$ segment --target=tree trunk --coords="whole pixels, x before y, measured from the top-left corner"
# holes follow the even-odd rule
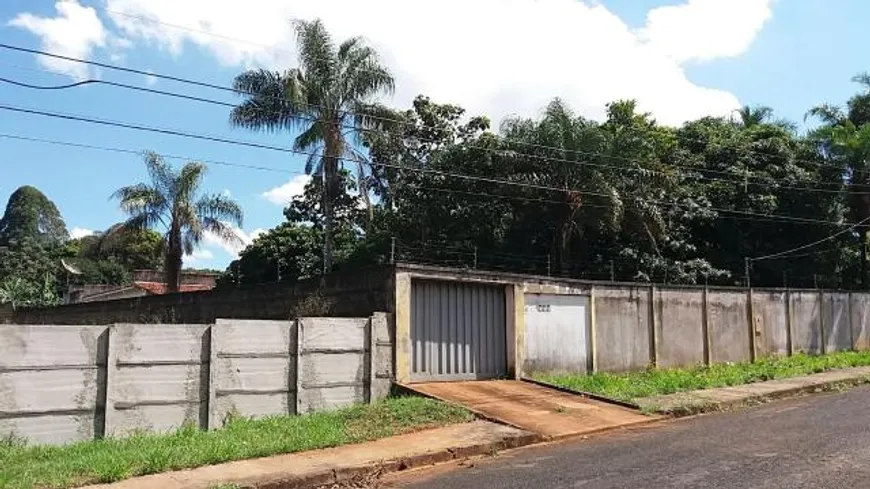
[[[181,235],[180,230],[174,228],[170,230],[166,246],[166,251],[164,259],[164,272],[168,293],[175,293],[180,291],[182,260],[182,256]]]
[[[328,126],[325,136],[325,151],[323,165],[323,177],[322,188],[324,223],[323,268],[323,274],[331,273],[334,264],[333,239],[334,216],[333,201],[338,195],[337,181],[338,165],[340,154],[340,129],[338,125]]]

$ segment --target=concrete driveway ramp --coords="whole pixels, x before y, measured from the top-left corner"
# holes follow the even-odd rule
[[[485,418],[537,433],[547,438],[554,439],[586,434],[648,422],[654,419],[630,408],[591,399],[578,394],[572,394],[524,381],[499,380],[491,381],[448,382],[411,384],[404,387],[424,395],[463,406]]]

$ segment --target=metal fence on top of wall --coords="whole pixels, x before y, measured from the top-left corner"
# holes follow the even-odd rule
[[[106,326],[0,325],[0,437],[16,436],[34,443],[54,444],[111,436],[122,436],[138,430],[167,431],[191,423],[203,429],[220,428],[230,415],[254,417],[296,414],[325,410],[385,397],[390,389],[393,357],[389,315],[379,313],[370,318],[304,318],[292,321],[218,320],[216,325],[119,324]]]

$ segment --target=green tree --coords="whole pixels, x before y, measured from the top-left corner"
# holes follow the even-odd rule
[[[12,193],[9,199],[3,216],[0,220],[0,246],[8,246],[12,243],[27,238],[32,238],[44,243],[58,244],[68,239],[68,233],[63,219],[55,204],[36,188],[31,186],[22,186]]]
[[[863,223],[870,220],[870,75],[863,73],[855,76],[852,80],[862,86],[862,91],[850,98],[847,102],[845,111],[837,106],[825,104],[812,108],[806,116],[818,118],[823,124],[810,134],[810,139],[814,141],[825,163],[839,169],[842,180],[846,182],[846,203],[851,221]],[[867,265],[867,246],[869,225],[858,226],[855,234],[859,255],[859,280],[863,288],[867,288],[870,283]]]
[[[10,277],[0,283],[0,303],[7,303],[11,305],[13,310],[22,307],[50,307],[59,304],[60,300],[56,292],[56,288],[53,279],[50,275],[45,275],[42,281],[35,283],[16,277]]]
[[[739,123],[745,128],[749,128],[769,122],[773,114],[773,109],[766,106],[758,106],[754,107],[750,106],[745,106],[735,111],[739,119]]]
[[[322,242],[324,230],[324,217],[320,209],[320,200],[322,181],[321,177],[315,177],[306,187],[302,196],[296,197],[284,211],[286,221],[255,239],[228,268],[220,284],[225,285],[229,282],[245,284],[291,280],[315,276],[323,270]],[[365,217],[358,206],[359,200],[350,194],[355,190],[349,174],[344,170],[339,176],[342,191],[334,202],[334,222],[335,262],[338,266],[353,256],[361,242],[360,225]]]
[[[294,149],[310,153],[306,166],[306,172],[324,176],[321,198],[324,218],[324,271],[330,271],[333,265],[333,205],[341,190],[339,175],[340,163],[346,159],[357,162],[361,195],[371,209],[364,169],[365,156],[357,150],[361,134],[366,128],[377,127],[386,110],[372,103],[374,97],[394,90],[394,80],[388,69],[381,65],[376,52],[357,37],[349,39],[337,46],[321,21],[295,21],[299,53],[299,67],[282,72],[255,70],[244,72],[235,79],[234,88],[247,99],[231,112],[231,123],[235,126],[272,132],[301,130],[294,142]]]
[[[123,226],[131,230],[142,230],[158,228],[164,229],[164,270],[169,290],[175,292],[179,290],[183,255],[192,253],[208,232],[227,242],[232,243],[241,241],[231,225],[242,226],[243,212],[239,205],[229,197],[219,194],[200,195],[202,181],[207,169],[205,165],[191,161],[177,171],[154,152],[147,152],[144,159],[151,182],[124,187],[114,193],[113,198],[119,199],[122,210],[130,216]]]
[[[74,240],[70,244],[74,247],[78,245],[74,255],[91,260],[111,260],[115,261],[131,272],[140,269],[159,269],[162,264],[164,245],[162,236],[157,232],[151,229],[130,229],[120,223],[112,226],[105,231],[97,233]]]

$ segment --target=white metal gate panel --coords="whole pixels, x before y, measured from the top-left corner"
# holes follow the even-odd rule
[[[581,295],[563,295],[525,294],[525,357],[524,372],[586,372],[590,371],[589,344],[589,297]]]
[[[435,381],[489,379],[503,377],[507,371],[506,334],[506,289],[500,286],[458,282],[413,280],[411,301],[412,381]]]

